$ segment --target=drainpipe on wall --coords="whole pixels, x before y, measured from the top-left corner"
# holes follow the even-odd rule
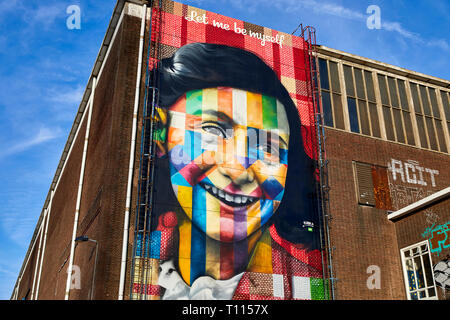
[[[42,270],[42,264],[43,266],[45,252],[47,235],[49,222],[51,211],[52,202],[54,193],[54,191],[51,191],[50,200],[47,209],[47,217],[45,229],[44,234],[43,245],[41,257],[40,262],[38,278],[36,288],[36,295],[34,299],[37,300],[38,298],[40,281]]]
[[[95,90],[96,84],[96,78],[92,77],[93,81],[91,96],[91,101],[89,105],[87,125],[85,135],[84,147],[83,151],[78,190],[74,222],[72,238],[71,243],[71,248],[69,262],[68,270],[65,295],[65,300],[69,300],[69,295],[72,277],[75,241],[77,230],[79,214],[80,207],[81,201],[81,197],[83,182],[88,143],[93,105],[94,101]]]
[[[137,121],[139,106],[142,71],[143,50],[144,44],[145,25],[147,14],[147,5],[143,4],[142,9],[141,26],[140,33],[139,54],[137,72],[136,86],[134,107],[133,116],[133,122],[131,138],[130,155],[128,174],[127,190],[125,210],[122,247],[121,266],[120,272],[119,287],[118,300],[123,300],[126,268],[129,231],[129,219],[131,202],[132,184],[134,169],[136,140],[137,132]]]
[[[39,265],[39,256],[40,258],[42,244],[44,231],[44,225],[45,227],[48,212],[47,208],[44,212],[44,218],[41,225],[39,233],[40,233],[40,238],[39,242],[38,251],[36,259],[36,263],[34,273],[32,286],[31,297],[32,298],[29,299],[34,300],[34,296],[36,283],[36,278]]]

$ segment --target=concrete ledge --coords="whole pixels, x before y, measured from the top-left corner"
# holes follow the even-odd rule
[[[418,210],[450,196],[450,187],[448,187],[444,189],[431,195],[416,202],[403,208],[388,215],[388,220],[393,220],[398,219],[408,214]]]

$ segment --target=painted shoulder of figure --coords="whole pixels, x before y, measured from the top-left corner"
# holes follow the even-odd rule
[[[281,237],[277,231],[275,224],[273,224],[269,229],[270,236],[272,240],[272,250],[277,250],[280,246],[284,251],[284,252],[295,258],[297,260],[315,269],[321,273],[322,271],[322,253],[319,249],[311,250],[307,249],[301,244],[293,243]]]

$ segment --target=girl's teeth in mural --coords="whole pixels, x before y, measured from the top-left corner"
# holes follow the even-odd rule
[[[216,196],[221,200],[224,200],[230,203],[238,204],[247,205],[247,204],[255,201],[255,198],[245,197],[247,196],[232,195],[224,192],[224,191],[217,188],[213,186],[206,184],[204,185],[203,185],[205,189],[211,193]]]

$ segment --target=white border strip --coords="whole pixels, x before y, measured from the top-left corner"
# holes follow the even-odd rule
[[[123,300],[125,279],[125,275],[127,259],[127,254],[129,230],[129,220],[133,179],[135,156],[136,139],[137,131],[137,121],[140,98],[140,86],[142,74],[142,66],[144,42],[144,38],[147,13],[147,5],[143,4],[142,9],[141,26],[140,33],[139,54],[137,72],[135,98],[134,105],[132,130],[129,163],[127,189],[124,220],[123,233],[122,250],[120,274],[119,285],[118,300]]]
[[[91,121],[93,106],[94,97],[95,95],[96,79],[94,76],[93,80],[93,84],[91,96],[91,101],[89,105],[87,124],[85,134],[84,146],[83,150],[82,159],[78,189],[73,229],[70,254],[69,263],[67,274],[67,278],[65,296],[65,300],[69,300],[69,295],[72,277],[74,254],[75,244],[75,240],[77,232],[79,213],[80,209],[82,192],[84,177],[85,168],[87,153],[89,137]]]
[[[52,190],[49,205],[47,209],[47,217],[45,230],[43,244],[42,252],[40,264],[38,278],[36,288],[36,295],[34,299],[37,300],[38,298],[40,282],[42,270],[42,264],[43,266],[45,252],[47,236],[49,222],[50,218],[52,202],[54,193]]]
[[[38,270],[40,260],[41,250],[43,240],[44,232],[44,227],[48,210],[46,208],[43,220],[43,222],[40,227],[39,238],[40,238],[39,243],[39,245],[36,259],[34,275],[33,276],[32,290],[31,295],[31,300],[35,300],[34,299],[36,284],[36,278]]]
[[[109,45],[106,53],[102,62],[102,64],[99,72],[97,76],[98,79],[100,79],[102,73],[106,63],[104,62],[106,62],[108,58],[113,45],[117,34],[122,22],[124,16],[125,10],[125,6],[122,10],[121,14],[117,23],[117,25],[114,32]]]
[[[397,219],[403,216],[412,212],[420,209],[424,207],[440,200],[449,196],[450,194],[450,187],[447,187],[447,188],[433,194],[414,203],[403,208],[388,215],[388,219],[390,220]]]

